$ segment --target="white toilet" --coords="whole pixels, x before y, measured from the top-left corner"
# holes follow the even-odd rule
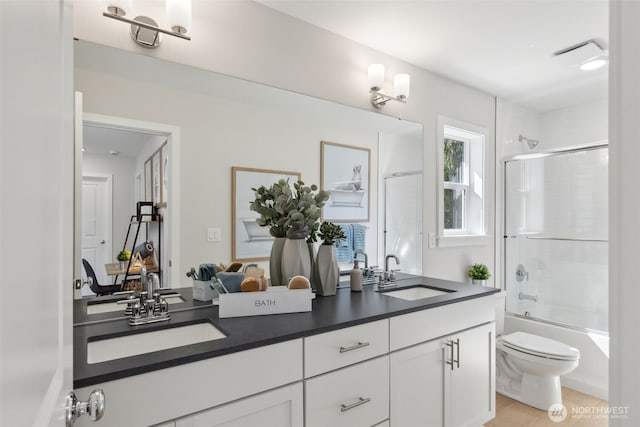
[[[504,298],[500,298],[503,304],[496,303],[496,331],[497,335],[496,344],[496,390],[506,396],[542,410],[547,411],[553,404],[562,404],[560,377],[574,370],[579,364],[580,353],[577,349],[557,341],[524,332],[518,332],[502,335],[504,322]]]

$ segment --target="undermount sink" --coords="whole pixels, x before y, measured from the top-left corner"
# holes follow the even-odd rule
[[[210,323],[205,322],[189,325],[132,334],[112,338],[91,340],[87,344],[87,364],[93,364],[123,358],[200,343],[226,338],[225,334]]]
[[[87,305],[87,315],[106,313],[110,312],[121,311],[124,313],[125,306],[117,304],[117,301],[105,302],[100,301],[96,300],[97,301],[89,301]],[[177,293],[173,294],[167,294],[162,296],[170,305],[172,304],[184,302],[184,299]]]
[[[410,301],[434,297],[456,291],[451,291],[434,288],[422,285],[414,286],[390,291],[386,291],[381,294],[397,298]]]

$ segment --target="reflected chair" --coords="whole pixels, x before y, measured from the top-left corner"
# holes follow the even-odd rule
[[[92,292],[93,292],[99,296],[104,295],[109,295],[115,292],[121,291],[121,285],[100,285],[94,270],[90,263],[86,259],[82,259],[83,266],[85,270],[87,278],[90,279],[89,286]]]

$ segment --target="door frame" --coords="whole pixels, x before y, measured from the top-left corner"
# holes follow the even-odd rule
[[[165,241],[169,244],[167,253],[169,257],[169,271],[167,283],[172,287],[178,287],[180,283],[180,250],[181,246],[180,229],[181,210],[180,206],[180,130],[178,126],[93,113],[89,112],[83,112],[82,126],[86,125],[158,135],[166,137],[170,157],[169,168],[170,178],[166,214],[163,220],[167,226],[167,235]],[[80,176],[76,176],[76,184],[81,178],[82,163],[81,150],[75,154],[81,156],[76,160],[80,165]],[[76,262],[76,269],[76,277],[80,277],[80,263]],[[79,205],[78,199],[75,204]]]

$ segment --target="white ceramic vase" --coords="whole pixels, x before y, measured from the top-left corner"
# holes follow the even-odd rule
[[[299,275],[307,278],[311,278],[311,263],[309,255],[309,249],[305,239],[291,239],[287,238],[284,244],[282,255],[282,261],[281,265],[282,271],[282,280],[286,285],[291,277]]]
[[[274,239],[271,250],[269,262],[270,276],[272,286],[285,285],[283,278],[282,271],[282,257],[284,245],[287,239],[284,237],[279,237]]]
[[[335,248],[333,245],[321,245],[318,252],[315,264],[314,274],[317,278],[317,294],[324,296],[336,295],[336,289],[339,278],[339,269],[336,257]]]

